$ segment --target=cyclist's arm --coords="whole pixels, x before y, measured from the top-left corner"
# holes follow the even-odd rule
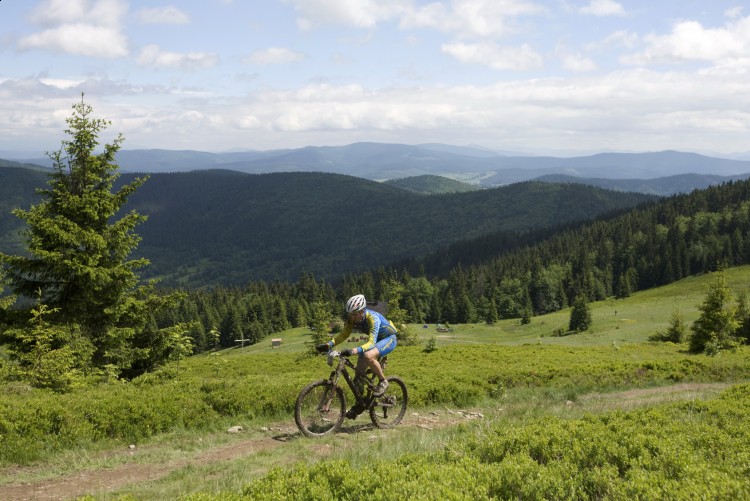
[[[367,326],[368,338],[367,342],[355,349],[356,353],[359,354],[363,353],[375,347],[377,341],[377,337],[380,327],[380,319],[376,315],[372,315],[368,310],[365,317]]]
[[[347,322],[341,332],[327,342],[332,349],[336,344],[337,345],[347,340],[353,329],[353,325],[351,322]]]

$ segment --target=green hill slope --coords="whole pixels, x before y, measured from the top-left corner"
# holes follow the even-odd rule
[[[383,183],[385,184],[416,193],[430,195],[437,194],[460,193],[483,189],[479,186],[453,180],[445,177],[432,175],[424,175],[386,181]]]

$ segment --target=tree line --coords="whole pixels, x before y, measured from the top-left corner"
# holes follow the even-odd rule
[[[459,264],[444,274],[432,273],[428,263],[411,262],[412,272],[407,268],[379,267],[375,270],[345,276],[333,283],[304,272],[296,282],[252,282],[244,287],[217,287],[207,290],[188,290],[178,309],[165,314],[164,323],[195,322],[192,332],[197,350],[234,346],[237,338],[255,342],[283,329],[308,326],[318,306],[323,305],[332,320],[341,312],[341,304],[351,295],[361,293],[373,300],[387,298],[397,283],[401,289],[399,305],[406,313],[404,321],[414,323],[467,323],[512,318],[526,319],[572,306],[578,298],[587,302],[613,297],[624,298],[636,291],[667,284],[688,276],[715,271],[721,262],[731,266],[750,263],[750,181],[738,181],[668,198],[616,216],[559,232],[538,243],[502,253],[486,262],[467,266],[460,264],[460,256],[445,256],[440,261],[457,260]],[[212,329],[222,333],[218,343],[208,338]],[[492,247],[489,237],[483,237],[477,244]],[[509,234],[501,233],[497,236],[505,242]]]
[[[204,334],[216,328],[223,334],[219,346],[230,347],[240,335],[256,343],[269,334],[291,327],[308,326],[321,304],[332,319],[341,313],[341,305],[350,295],[361,293],[372,300],[389,298],[398,289],[398,308],[404,312],[403,321],[414,323],[469,323],[511,318],[529,321],[532,316],[545,314],[572,306],[578,301],[589,302],[611,297],[624,298],[636,291],[668,284],[689,276],[718,270],[722,265],[750,264],[750,181],[738,181],[662,200],[614,217],[562,231],[537,244],[509,251],[486,262],[464,267],[460,263],[444,275],[433,275],[423,266],[416,272],[388,267],[345,276],[335,284],[317,279],[311,274],[303,274],[297,282],[253,282],[242,288],[217,288],[207,291],[190,291],[179,309],[184,314],[172,317],[170,321],[196,321],[196,346],[209,347]]]

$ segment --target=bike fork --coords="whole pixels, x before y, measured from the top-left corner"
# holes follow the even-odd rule
[[[330,407],[335,395],[337,383],[334,373],[328,381],[329,384],[327,389],[324,393],[321,399],[320,405],[318,407],[318,411],[324,413],[330,412]]]

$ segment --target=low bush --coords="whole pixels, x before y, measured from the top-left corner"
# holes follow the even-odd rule
[[[5,396],[0,403],[0,464],[22,464],[35,461],[53,452],[102,440],[142,441],[156,434],[180,428],[209,429],[224,417],[239,421],[261,417],[291,416],[297,394],[306,383],[327,377],[330,370],[322,358],[279,353],[249,355],[238,353],[192,357],[183,361],[179,375],[173,371],[155,372],[127,383],[115,382],[62,394],[11,383],[0,389]],[[484,398],[494,398],[511,388],[530,387],[570,388],[573,393],[611,387],[646,386],[677,381],[735,381],[750,378],[749,349],[743,348],[714,357],[685,354],[677,345],[675,344],[626,345],[617,350],[605,346],[580,348],[536,344],[511,347],[492,345],[449,345],[427,355],[421,346],[401,347],[389,358],[388,374],[402,376],[409,389],[410,405],[414,408],[437,404],[465,406]]]
[[[277,468],[245,488],[243,495],[213,496],[205,494],[187,498],[193,501],[219,499],[279,500],[284,499],[395,499],[432,500],[439,491],[441,499],[577,499],[747,499],[750,495],[750,479],[747,475],[747,462],[750,457],[750,429],[746,425],[750,412],[750,384],[733,387],[714,401],[673,404],[642,410],[612,413],[572,420],[556,417],[544,417],[523,426],[508,427],[501,423],[480,434],[467,434],[447,444],[443,452],[402,456],[396,463],[379,460],[368,466],[372,475],[363,475],[344,461],[324,461],[314,465],[302,464],[293,469]]]

